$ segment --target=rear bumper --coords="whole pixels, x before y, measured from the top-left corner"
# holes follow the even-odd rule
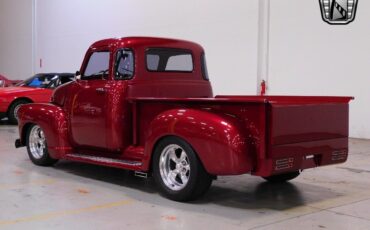
[[[282,145],[272,146],[267,159],[261,162],[259,169],[255,174],[262,176],[267,176],[285,173],[294,171],[323,166],[342,163],[346,161],[348,157],[348,138],[338,138],[334,139],[299,143]]]
[[[4,112],[0,112],[0,120],[5,117],[6,117],[6,113]]]

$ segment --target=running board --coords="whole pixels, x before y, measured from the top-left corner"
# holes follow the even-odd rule
[[[120,168],[138,170],[136,169],[141,169],[142,163],[143,162],[135,161],[131,161],[118,159],[102,157],[89,155],[81,154],[67,154],[65,157],[66,159],[74,161],[78,161],[83,162],[95,164],[108,166]]]

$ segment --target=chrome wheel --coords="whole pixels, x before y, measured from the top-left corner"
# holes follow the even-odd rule
[[[197,154],[189,143],[179,137],[173,136],[167,136],[162,138],[156,145],[153,155],[152,164],[152,173],[161,194],[172,200],[179,201],[188,201],[196,199],[204,194],[210,186],[212,182],[212,178],[203,167],[202,163],[198,158]]]
[[[40,126],[36,125],[31,128],[29,135],[29,150],[33,158],[34,157],[36,159],[41,159],[44,155],[46,151],[46,142],[44,133]]]
[[[18,115],[17,115],[19,108],[24,104],[18,104],[14,109],[14,116],[16,119],[17,121],[18,119]]]
[[[159,169],[162,181],[170,189],[176,191],[183,189],[187,184],[189,180],[191,171],[190,168],[190,163],[187,154],[183,148],[176,144],[170,144],[164,148],[160,155],[159,162]]]

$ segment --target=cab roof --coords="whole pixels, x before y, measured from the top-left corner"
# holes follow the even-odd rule
[[[123,37],[121,38],[110,38],[97,41],[90,46],[90,49],[93,49],[101,47],[112,47],[119,48],[126,47],[130,48],[149,47],[161,47],[174,48],[189,49],[194,51],[203,52],[203,48],[198,44],[193,42],[184,40],[168,38],[150,37]]]

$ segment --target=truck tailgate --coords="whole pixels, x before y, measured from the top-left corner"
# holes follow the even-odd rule
[[[289,99],[284,97],[279,99],[269,101],[267,119],[267,156],[270,160],[271,164],[268,168],[273,169],[268,173],[277,174],[287,171],[301,170],[308,168],[345,162],[348,156],[348,151],[349,107],[348,102],[353,98],[347,97],[293,97]]]
[[[294,105],[274,103],[270,107],[269,119],[270,125],[269,135],[270,139],[269,143],[272,145],[277,145],[316,141],[321,140],[348,137],[348,103],[312,104],[306,104]]]

